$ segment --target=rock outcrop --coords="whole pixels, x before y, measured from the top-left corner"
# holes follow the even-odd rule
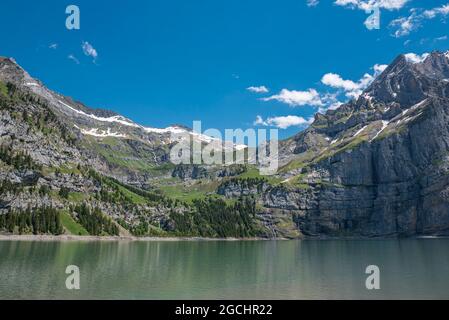
[[[90,194],[89,200],[116,220],[134,226],[144,222],[175,232],[176,226],[169,216],[173,210],[181,213],[189,210],[186,203],[161,201],[163,189],[168,198],[189,200],[189,194],[220,197],[227,200],[249,197],[257,202],[256,218],[261,227],[261,235],[269,237],[351,237],[356,236],[369,237],[449,234],[449,53],[433,52],[421,61],[411,60],[405,55],[399,56],[358,98],[324,114],[317,114],[310,127],[289,139],[280,142],[279,153],[281,168],[274,177],[259,177],[252,168],[243,165],[229,166],[173,165],[169,162],[169,152],[173,145],[172,132],[184,132],[205,144],[209,139],[181,126],[159,129],[143,127],[122,116],[106,110],[92,109],[47,89],[10,59],[0,58],[0,144],[2,148],[1,172],[2,190],[8,189],[10,184],[24,186],[28,193],[4,192],[0,198],[0,211],[10,208],[41,204],[62,208],[70,204],[70,200],[52,196],[61,190],[77,194]],[[114,203],[105,192],[120,197]],[[98,178],[97,174],[108,178]]]

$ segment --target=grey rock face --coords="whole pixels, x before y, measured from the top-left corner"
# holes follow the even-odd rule
[[[449,100],[446,95],[447,82],[449,59],[447,54],[433,53],[423,63],[413,64],[400,57],[376,81],[367,91],[381,105],[393,102],[402,111],[383,115],[387,123],[383,132],[373,140],[368,139],[361,141],[352,148],[345,148],[309,165],[313,172],[319,172],[321,183],[317,185],[311,184],[311,192],[270,189],[264,196],[265,206],[290,210],[300,230],[306,235],[331,235],[338,236],[351,235],[374,236],[430,234],[447,234],[449,230],[449,205],[448,198],[449,176],[448,168],[449,154]],[[394,96],[390,89],[396,87],[401,88]]]
[[[280,142],[279,149],[281,167],[278,174],[269,178],[243,178],[244,167],[197,166],[180,165],[160,173],[161,179],[175,181],[202,180],[217,183],[216,194],[229,199],[251,196],[257,200],[257,219],[267,231],[266,237],[337,236],[401,236],[449,234],[449,53],[434,52],[421,62],[412,61],[402,54],[383,72],[359,98],[325,114],[318,114],[310,127],[291,138]],[[0,142],[27,153],[41,166],[60,167],[68,163],[85,165],[127,184],[150,189],[154,187],[154,167],[168,162],[168,154],[172,142],[167,132],[143,128],[116,114],[88,108],[77,102],[49,91],[9,60],[0,60],[0,80],[14,82],[45,100],[69,133],[75,136],[80,144],[74,145],[60,139],[58,135],[46,135],[12,114],[23,112],[36,113],[43,112],[37,104],[14,105],[15,113],[5,110],[0,111]],[[57,190],[64,187],[74,192],[95,193],[100,190],[95,181],[82,176],[66,174],[39,176],[34,170],[18,171],[10,166],[4,166],[0,178],[16,183],[45,185]],[[98,202],[99,206],[112,217],[123,220],[132,225],[143,219],[147,222],[164,226],[167,230],[174,229],[165,206],[129,206]],[[16,207],[31,203],[51,203],[56,207],[64,206],[63,202],[44,197],[22,195],[18,197],[9,193],[0,197],[0,208]],[[110,135],[115,133],[127,136],[111,141],[100,135]],[[99,120],[95,117],[113,117],[114,121]],[[29,81],[38,84],[29,87],[23,84]],[[186,210],[180,206],[174,210]]]
[[[194,180],[203,178],[207,178],[211,176],[210,175],[208,171],[205,167],[196,165],[177,165],[173,171],[171,176],[179,178],[183,180],[194,179]]]
[[[255,196],[260,195],[267,191],[269,186],[264,180],[240,179],[232,179],[225,182],[220,185],[217,190],[217,194],[225,196],[227,198],[238,198],[244,196]]]

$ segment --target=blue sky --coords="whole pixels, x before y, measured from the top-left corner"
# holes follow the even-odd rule
[[[173,124],[192,126],[192,120],[201,120],[204,128],[252,128],[257,118],[258,127],[280,127],[279,136],[285,138],[305,128],[307,120],[315,113],[337,105],[358,94],[374,75],[401,53],[413,52],[420,54],[434,50],[449,50],[447,17],[449,19],[449,1],[385,0],[329,0],[325,1],[289,0],[178,0],[124,1],[118,5],[115,1],[1,1],[0,17],[1,37],[0,55],[13,57],[33,76],[44,82],[49,88],[79,100],[92,107],[111,109],[147,126],[164,127]],[[73,3],[81,9],[81,30],[69,30],[65,27],[66,7]],[[380,3],[380,30],[368,30],[363,23],[369,15],[363,9],[376,2]],[[87,43],[92,47],[89,53],[81,47]]]

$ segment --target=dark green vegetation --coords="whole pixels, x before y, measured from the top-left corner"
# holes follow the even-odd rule
[[[128,139],[81,137],[76,135],[72,123],[68,123],[50,106],[45,98],[23,89],[21,85],[0,81],[0,112],[22,127],[18,134],[10,134],[3,138],[0,144],[0,167],[18,177],[14,180],[4,179],[0,181],[0,216],[3,222],[0,231],[18,234],[56,234],[67,233],[77,235],[108,235],[131,234],[137,236],[180,236],[237,237],[257,236],[254,199],[227,199],[215,193],[221,180],[202,180],[189,184],[184,184],[181,178],[167,178],[175,168],[171,163],[153,164],[153,150]],[[70,152],[70,148],[92,152],[116,169],[144,172],[154,177],[162,177],[159,181],[145,188],[128,185],[76,159],[71,163],[44,165],[33,159],[34,144],[53,146],[48,153]],[[227,169],[244,181],[255,179],[262,181],[256,170],[238,167]],[[23,212],[12,209],[8,204],[18,197],[40,203]],[[49,223],[47,218],[35,225],[29,222],[29,215],[39,217],[48,210],[53,215],[54,223]],[[95,186],[92,191],[83,192],[85,183]],[[166,146],[159,143],[155,152],[163,153]],[[25,141],[31,141],[31,148],[21,148]],[[56,204],[50,210],[44,203]]]
[[[61,211],[61,221],[64,227],[67,231],[69,233],[73,235],[80,235],[84,236],[85,235],[89,235],[89,234],[86,229],[77,222],[75,220],[72,216],[72,215],[67,212],[63,211]]]
[[[6,214],[0,215],[0,230],[5,230],[11,233],[27,234],[54,234],[58,235],[63,233],[63,228],[61,223],[61,219],[59,211],[51,207],[43,207],[41,208],[29,208],[25,211],[17,210],[10,211]]]
[[[72,210],[76,213],[79,223],[92,235],[108,235],[119,236],[119,230],[116,224],[108,217],[103,214],[100,209],[96,207],[93,209],[89,208],[86,204],[82,204],[77,206]]]
[[[41,166],[35,163],[29,155],[24,152],[18,151],[20,152],[14,152],[10,146],[6,146],[0,145],[0,160],[7,164],[12,166],[18,170],[26,169],[35,170],[40,170]]]
[[[255,202],[252,198],[240,199],[234,204],[229,205],[222,199],[208,199],[202,200],[195,200],[190,211],[183,214],[172,211],[170,215],[175,223],[177,232],[183,235],[190,236],[217,237],[252,237],[257,235],[256,226],[254,220],[256,212]]]
[[[43,99],[33,94],[25,92],[14,84],[9,82],[6,85],[0,86],[0,110],[9,111],[9,114],[16,120],[22,121],[28,124],[28,134],[33,130],[42,132],[46,136],[51,136],[51,135],[60,137],[63,141],[69,145],[74,145],[76,138],[67,128],[67,127],[57,116]],[[17,104],[22,106],[21,111],[17,110]],[[32,109],[39,109],[39,112],[32,113]]]
[[[183,145],[206,147],[205,140],[181,125],[164,129],[146,128],[112,111],[90,108],[72,99],[43,88],[42,83],[36,82],[11,59],[0,58],[0,176],[0,214],[13,214],[15,208],[38,208],[46,206],[61,209],[64,232],[75,234],[115,234],[145,236],[168,236],[249,237],[256,236],[293,238],[323,236],[410,236],[422,234],[449,235],[449,160],[448,155],[449,87],[449,52],[433,52],[421,63],[413,63],[404,55],[400,56],[357,98],[323,114],[318,113],[309,127],[288,139],[279,142],[279,171],[272,177],[261,176],[256,165],[223,166],[219,165],[170,165],[170,154],[178,143],[171,134],[179,131],[186,135],[180,139]],[[15,227],[13,219],[9,219],[9,230],[26,232]]]

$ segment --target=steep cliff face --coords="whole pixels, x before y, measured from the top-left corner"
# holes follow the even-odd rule
[[[111,111],[91,108],[48,89],[39,81],[33,78],[12,59],[0,57],[0,232],[38,233],[43,232],[58,232],[62,229],[33,224],[32,221],[45,221],[45,215],[53,216],[55,210],[66,219],[65,232],[83,232],[82,227],[92,234],[133,234],[138,236],[171,235],[221,237],[247,237],[265,233],[258,226],[255,220],[254,204],[251,200],[226,202],[214,193],[218,179],[242,173],[244,168],[237,166],[176,166],[169,162],[169,153],[175,142],[192,143],[221,143],[221,141],[178,125],[160,129],[143,126]],[[227,144],[225,152],[233,152],[237,146]]]
[[[421,62],[411,61],[401,55],[365,92],[358,100],[343,106],[334,112],[319,116],[309,129],[285,143],[300,162],[291,161],[282,175],[289,180],[297,179],[289,189],[284,186],[273,187],[263,194],[261,203],[264,207],[288,210],[302,234],[312,236],[328,235],[337,236],[375,236],[433,234],[449,234],[449,100],[447,94],[449,86],[449,54],[433,53]],[[319,141],[310,146],[304,146],[307,135],[316,137],[307,141]],[[323,134],[328,142],[327,146],[321,147]],[[294,188],[297,183],[302,183],[302,188]]]
[[[173,126],[165,129],[147,128],[111,111],[89,108],[80,103],[46,89],[40,82],[32,78],[12,60],[0,58],[0,191],[0,213],[17,208],[50,206],[63,210],[82,202],[99,208],[107,215],[136,234],[172,232],[200,235],[223,235],[223,224],[232,235],[256,235],[268,237],[363,236],[401,236],[449,234],[449,53],[435,52],[419,59],[405,55],[399,56],[371,85],[359,98],[323,114],[318,114],[310,127],[291,138],[280,142],[279,153],[281,167],[275,176],[261,177],[256,167],[246,165],[220,166],[174,165],[169,162],[168,154],[173,144],[171,133],[186,133],[201,143],[210,142],[211,138],[194,133],[182,126]],[[212,202],[196,202],[206,198]]]

